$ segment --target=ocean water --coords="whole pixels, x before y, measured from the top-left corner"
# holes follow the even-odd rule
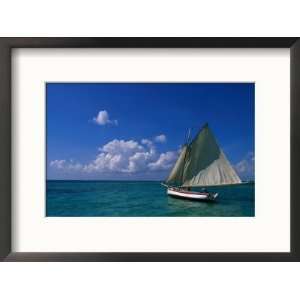
[[[210,188],[209,191],[218,192],[219,196],[214,203],[190,201],[177,199],[167,196],[165,187],[161,186],[160,182],[154,181],[63,181],[47,180],[46,215],[50,217],[89,217],[118,217],[122,216],[127,217],[159,217],[168,216],[173,217],[188,216],[193,217],[200,216],[207,217],[211,216],[218,217],[233,217],[254,216],[255,212],[254,190],[255,186],[252,183],[235,186],[218,187]]]

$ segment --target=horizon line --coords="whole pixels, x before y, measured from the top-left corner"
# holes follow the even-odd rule
[[[147,182],[151,181],[160,182],[164,182],[164,180],[138,180],[140,179],[135,180],[119,179],[46,179],[46,181],[131,181],[133,182],[138,181]],[[252,182],[256,182],[255,181],[254,179],[249,179],[247,180],[242,180],[242,183]]]

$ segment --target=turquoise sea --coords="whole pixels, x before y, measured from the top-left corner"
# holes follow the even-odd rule
[[[227,217],[238,216],[236,217],[255,216],[255,211],[254,191],[255,185],[251,183],[234,186],[218,187],[210,188],[209,191],[219,192],[219,196],[214,203],[190,201],[171,198],[166,195],[166,189],[157,181],[79,181],[47,180],[46,215],[51,217],[104,217],[138,217],[189,216],[193,217],[200,216],[206,217],[210,216]]]

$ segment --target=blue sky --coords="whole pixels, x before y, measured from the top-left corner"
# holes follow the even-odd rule
[[[192,134],[195,135],[205,122],[208,122],[219,144],[232,164],[243,179],[254,178],[254,83],[151,83],[47,83],[46,90],[47,104],[47,179],[56,179],[161,180],[165,178],[176,160],[180,147],[184,142],[188,128],[192,128]]]

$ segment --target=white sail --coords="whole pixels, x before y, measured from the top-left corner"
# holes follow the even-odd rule
[[[205,125],[196,137],[191,143],[189,147],[189,150],[185,164],[182,182],[182,186],[202,186],[221,185],[241,183],[240,179],[233,168],[230,164],[222,150],[219,147],[209,127]]]
[[[222,150],[219,147],[212,133],[207,125],[205,125],[195,138],[188,146],[185,150],[184,159],[184,163],[182,163],[182,156],[181,154],[170,175],[172,174],[172,178],[177,178],[176,183],[182,186],[188,187],[207,186],[220,185],[237,184],[242,182],[230,164]],[[180,161],[180,168],[175,168],[178,163],[179,166],[179,159]],[[178,175],[176,172],[179,170]]]
[[[166,181],[167,184],[175,186],[179,186],[182,185],[182,179],[184,168],[186,156],[187,146],[186,144],[182,149],[182,150],[175,164],[168,177]]]

